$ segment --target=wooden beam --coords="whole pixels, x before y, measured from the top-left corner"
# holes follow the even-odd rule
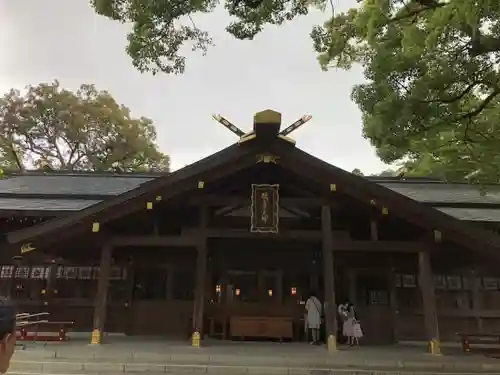
[[[98,283],[95,303],[93,323],[93,328],[91,340],[91,344],[101,344],[104,331],[105,325],[109,287],[109,281],[111,269],[113,246],[106,245],[102,248]]]
[[[242,206],[251,204],[250,198],[237,196],[206,195],[205,195],[198,196],[187,199],[187,204],[195,206],[202,204],[213,206]],[[335,202],[326,200],[327,199],[313,197],[295,198],[284,198],[280,197],[279,202],[280,206],[295,207],[320,207],[324,205],[327,205],[332,207],[337,205]]]
[[[422,249],[423,243],[416,241],[365,241],[335,240],[333,247],[334,251],[364,252],[376,252],[399,253],[417,253]]]
[[[200,228],[184,228],[181,236],[113,236],[105,241],[114,247],[138,246],[153,247],[195,247],[199,246]],[[343,239],[336,239],[332,246],[334,252],[376,252],[399,253],[416,253],[421,250],[424,243],[420,241],[363,241]],[[322,239],[322,234],[320,230],[293,230],[283,231],[276,234],[256,233],[252,233],[247,229],[221,229],[214,228],[205,230],[205,237],[210,238],[258,239],[283,240],[301,240],[307,242],[320,242]]]
[[[326,327],[326,331],[327,347],[329,351],[337,351],[337,318],[336,320],[337,312],[335,293],[334,261],[333,254],[333,241],[331,215],[331,208],[323,205],[321,214],[322,222],[322,242],[324,274],[324,288],[325,296],[324,311]]]
[[[437,310],[436,301],[430,257],[429,253],[425,247],[418,253],[419,275],[419,284],[422,298],[426,336],[429,342],[429,348],[430,354],[437,355],[441,355]]]
[[[321,241],[321,231],[295,230],[283,231],[275,234],[273,233],[253,233],[248,230],[250,229],[206,229],[206,236],[209,238],[225,238],[248,239],[265,239],[288,240]],[[189,238],[196,237],[198,229],[194,228],[187,228],[182,230],[182,235]]]
[[[379,236],[378,233],[378,225],[377,221],[373,220],[371,220],[370,223],[370,236],[372,241],[378,241]]]
[[[189,235],[185,236],[112,236],[108,242],[113,246],[118,247],[135,246],[158,247],[166,246],[179,247],[196,247],[199,242],[197,238],[193,235]]]
[[[192,321],[193,325],[192,340],[192,346],[196,347],[200,347],[204,334],[203,319],[206,290],[205,286],[207,281],[207,259],[208,255],[206,231],[208,224],[209,216],[208,207],[204,206],[201,206],[199,216],[199,228],[198,235],[196,239],[198,241],[197,250],[196,277],[195,298],[193,308],[193,317]]]

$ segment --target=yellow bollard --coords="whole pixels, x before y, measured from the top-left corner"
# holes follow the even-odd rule
[[[327,348],[329,352],[335,352],[338,350],[337,347],[337,341],[336,336],[330,334],[327,340]]]
[[[195,331],[192,336],[192,346],[195,347],[199,348],[201,345],[201,336],[199,332]]]
[[[440,345],[440,341],[436,339],[432,339],[429,343],[430,354],[433,355],[441,355]]]
[[[92,332],[91,337],[91,343],[92,345],[96,345],[101,344],[101,333],[98,329],[94,329]]]

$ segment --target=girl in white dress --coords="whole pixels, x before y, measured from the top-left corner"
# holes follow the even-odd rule
[[[348,339],[347,341],[348,345],[354,345],[354,323],[356,320],[354,305],[350,303],[348,306],[347,311],[347,320],[344,322],[343,327],[343,335]]]
[[[354,344],[358,346],[359,346],[359,339],[363,337],[363,334],[360,322],[359,320],[354,320],[353,325],[353,346]]]

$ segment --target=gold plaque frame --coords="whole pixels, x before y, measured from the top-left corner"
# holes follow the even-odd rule
[[[279,184],[252,184],[251,211],[251,226],[250,231],[253,233],[278,233],[279,229]]]

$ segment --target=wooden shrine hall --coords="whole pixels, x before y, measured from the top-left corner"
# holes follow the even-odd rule
[[[431,179],[369,178],[354,175],[318,159],[299,149],[288,135],[311,118],[305,117],[281,131],[281,114],[268,110],[255,114],[253,130],[245,133],[221,116],[215,118],[240,138],[235,144],[171,174],[64,172],[30,172],[7,174],[0,182],[0,218],[3,242],[0,254],[0,293],[14,298],[23,312],[48,312],[58,319],[75,321],[74,330],[92,333],[92,343],[100,344],[103,332],[190,338],[196,347],[206,338],[304,340],[304,303],[312,291],[324,302],[325,340],[330,351],[337,349],[337,304],[349,301],[355,304],[364,332],[364,343],[383,344],[406,340],[428,340],[432,353],[439,353],[441,340],[455,340],[457,330],[500,331],[500,281],[497,268],[500,252],[500,238],[497,232],[500,221],[500,202],[494,186],[484,196],[467,184],[448,184]]]

